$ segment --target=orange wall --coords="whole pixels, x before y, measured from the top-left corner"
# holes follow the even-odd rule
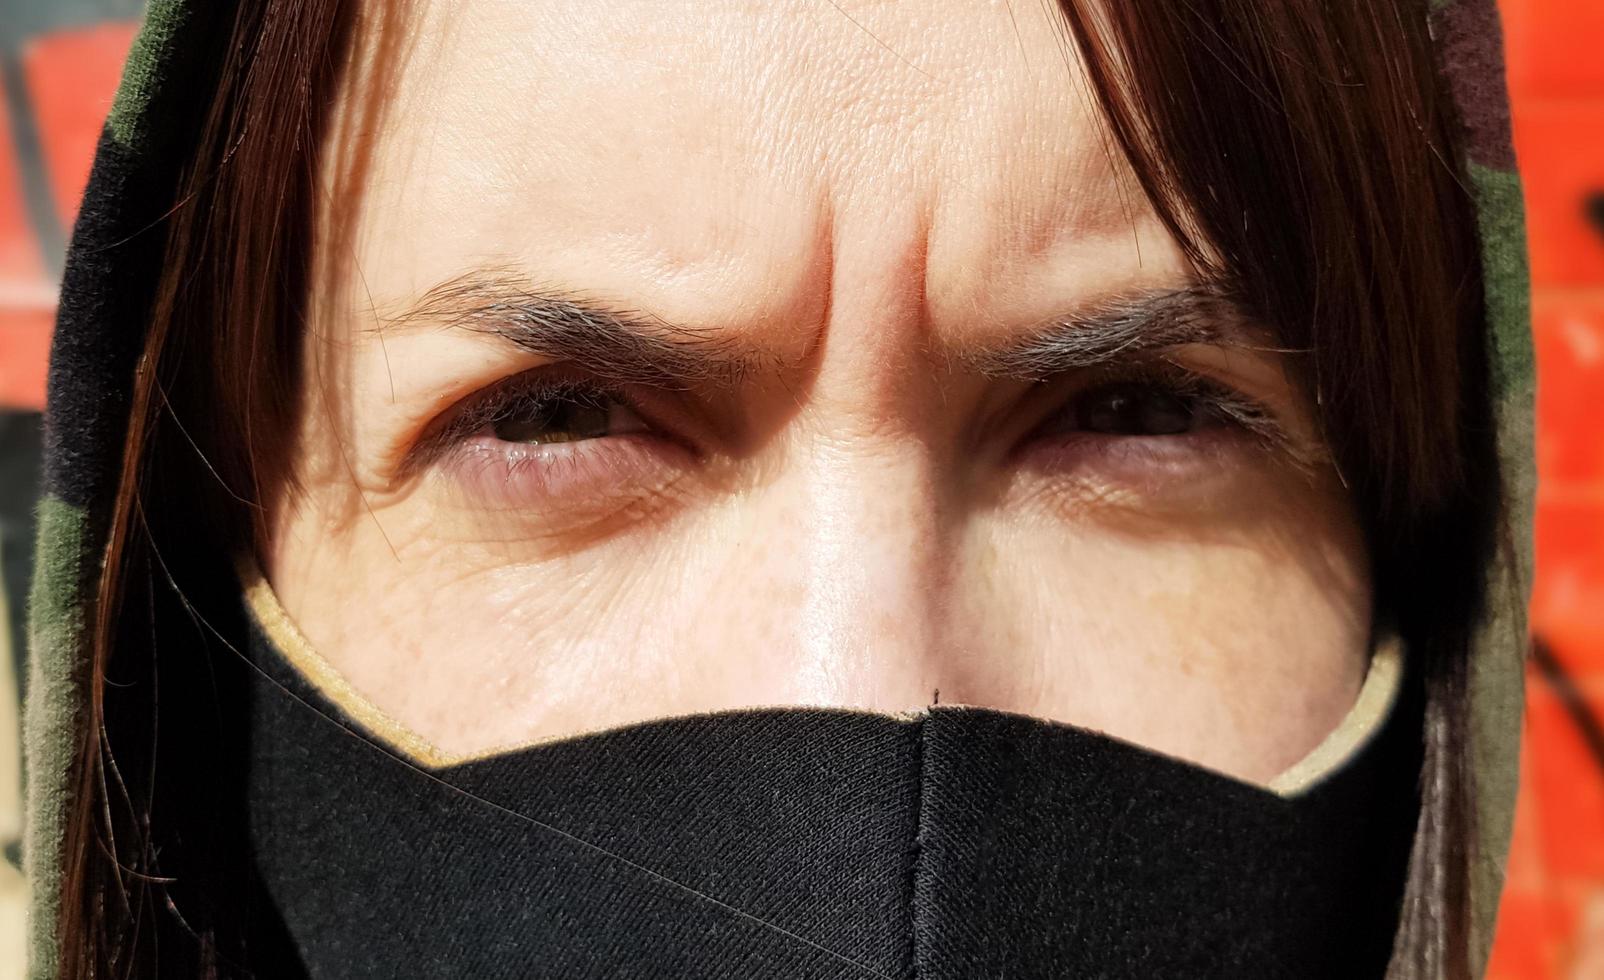
[[[1539,362],[1537,579],[1531,608],[1533,629],[1547,640],[1597,714],[1604,714],[1604,436],[1597,430],[1604,421],[1604,226],[1591,226],[1584,203],[1589,194],[1604,194],[1604,3],[1599,0],[1503,0],[1503,10],[1518,159],[1525,180],[1533,278],[1534,329]],[[1551,687],[1533,670],[1528,675],[1528,712],[1516,833],[1491,975],[1494,980],[1574,977],[1584,909],[1604,895],[1604,776]]]
[[[24,96],[41,149],[50,198],[48,211],[66,237],[87,178],[101,126],[112,102],[123,60],[134,34],[135,24],[114,22],[56,32],[24,43],[21,53]],[[7,118],[0,100],[0,407],[43,407],[44,369],[54,312],[55,282],[48,265],[59,263],[59,256],[44,256],[26,206],[15,141],[17,120]]]

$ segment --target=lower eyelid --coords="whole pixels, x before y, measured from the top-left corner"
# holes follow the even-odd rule
[[[631,497],[649,493],[684,472],[690,460],[682,447],[647,435],[633,433],[556,444],[516,444],[481,435],[472,436],[455,446],[442,461],[444,471],[476,507],[484,509],[514,509],[544,512],[582,508],[605,509]]]
[[[1230,496],[1246,473],[1266,471],[1264,459],[1257,452],[1253,436],[1237,426],[1218,426],[1182,434],[1137,437],[1075,432],[1041,438],[1021,447],[1010,478],[1019,489],[1008,494],[1024,493],[1026,499],[1055,502],[1054,506],[1076,512],[1088,507],[1104,508],[1115,505],[1156,518],[1169,511],[1193,514],[1216,507],[1223,494]]]

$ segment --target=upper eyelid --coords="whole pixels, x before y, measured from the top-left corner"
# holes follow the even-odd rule
[[[601,382],[568,376],[542,377],[531,371],[501,379],[466,399],[453,424],[470,425],[475,417],[488,420],[518,401],[534,395],[550,398],[583,394],[614,395],[614,388]]]
[[[599,394],[636,407],[622,386],[592,376],[573,365],[548,365],[507,376],[466,395],[442,414],[446,420],[434,427],[436,432],[420,442],[465,436],[495,418],[502,411],[521,400],[537,397],[553,398],[572,393]],[[1264,401],[1242,392],[1237,387],[1173,360],[1163,348],[1135,352],[1130,356],[1059,373],[1057,378],[1042,378],[1034,384],[1047,385],[1071,376],[1079,380],[1074,389],[1084,391],[1090,387],[1119,380],[1159,380],[1175,388],[1250,407],[1272,418],[1275,414]],[[567,369],[554,373],[560,366]]]
[[[1232,420],[1250,432],[1269,450],[1281,456],[1302,472],[1312,473],[1329,458],[1323,444],[1301,437],[1266,399],[1244,392],[1240,386],[1226,381],[1209,372],[1178,363],[1170,358],[1162,358],[1165,364],[1189,378],[1197,387],[1196,391],[1208,398],[1215,409],[1224,411]]]
[[[1056,378],[1041,378],[1032,384],[1046,386],[1075,377],[1074,389],[1061,395],[1065,400],[1096,385],[1121,380],[1151,380],[1204,397],[1271,446],[1298,460],[1313,457],[1278,419],[1272,405],[1211,374],[1177,361],[1173,355],[1182,345],[1134,350],[1127,355],[1059,373]],[[520,371],[492,382],[458,400],[429,425],[429,431],[408,450],[400,471],[408,474],[437,459],[515,402],[533,397],[554,397],[569,392],[593,393],[616,399],[639,412],[638,399],[630,398],[627,388],[591,374],[586,368],[570,361]]]
[[[400,475],[408,475],[435,461],[517,401],[535,396],[556,396],[566,392],[592,392],[615,398],[634,407],[622,388],[576,371],[572,365],[548,365],[503,377],[464,396],[431,421],[425,432],[406,453],[399,469]]]
[[[1171,356],[1172,351],[1156,349],[1070,371],[1035,382],[1040,385],[1062,384],[1072,379],[1071,392],[1082,392],[1104,384],[1133,381],[1153,382],[1190,393],[1206,395],[1217,400],[1227,399],[1244,406],[1250,406],[1272,418],[1277,414],[1268,400],[1243,390],[1241,385],[1219,377],[1209,371],[1185,363]]]
[[[1281,414],[1268,400],[1244,391],[1241,386],[1222,379],[1209,372],[1177,361],[1170,352],[1160,348],[1142,352],[1126,359],[1105,363],[1066,373],[1075,376],[1076,384],[1053,403],[1067,405],[1074,397],[1107,384],[1122,382],[1156,382],[1207,400],[1212,408],[1221,412],[1256,438],[1265,449],[1284,459],[1299,471],[1312,474],[1330,459],[1324,444],[1304,437],[1282,419]]]

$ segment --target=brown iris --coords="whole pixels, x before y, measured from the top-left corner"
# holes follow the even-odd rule
[[[531,444],[564,443],[598,438],[608,435],[614,404],[610,398],[598,393],[573,393],[526,399],[513,405],[490,425],[495,438],[508,442]]]
[[[1079,395],[1071,409],[1074,426],[1078,430],[1111,435],[1152,436],[1178,434],[1193,430],[1200,422],[1201,411],[1195,400],[1189,396],[1148,384],[1136,383],[1116,383],[1098,387]]]

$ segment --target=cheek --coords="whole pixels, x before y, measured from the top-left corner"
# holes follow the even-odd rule
[[[1114,506],[1065,523],[1055,504],[1000,514],[985,533],[963,618],[973,645],[986,643],[987,621],[1008,623],[1022,684],[998,674],[978,673],[970,679],[976,701],[1011,699],[1030,705],[1027,710],[1062,718],[1248,778],[1266,781],[1303,757],[1339,723],[1356,696],[1367,666],[1372,615],[1366,553],[1353,519],[1336,493],[1306,486],[1266,485],[1236,489],[1255,504],[1236,514],[1225,504],[1197,514],[1140,515]]]
[[[279,534],[268,571],[287,609],[317,649],[385,714],[449,752],[471,754],[539,738],[669,715],[759,704],[821,704],[901,711],[939,700],[1003,708],[1089,727],[1248,779],[1267,781],[1309,752],[1342,718],[1363,680],[1370,616],[1364,550],[1339,494],[1291,477],[1249,473],[1226,498],[1167,509],[1102,496],[1097,507],[1065,509],[1061,496],[1007,495],[989,509],[952,513],[905,503],[934,497],[901,484],[858,488],[838,503],[815,485],[787,484],[680,511],[678,517],[555,553],[482,521],[468,534],[431,493],[355,496],[349,482],[310,488]]]

